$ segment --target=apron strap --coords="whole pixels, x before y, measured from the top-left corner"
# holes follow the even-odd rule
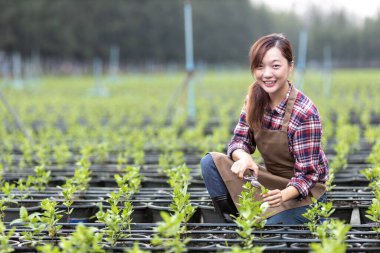
[[[291,88],[291,93],[290,91],[289,97],[287,103],[285,114],[281,130],[286,132],[290,121],[290,119],[293,108],[298,92],[298,91],[293,85]]]

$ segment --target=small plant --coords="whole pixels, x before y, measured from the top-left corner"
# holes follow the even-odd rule
[[[20,209],[20,218],[15,220],[11,222],[11,224],[18,223],[22,223],[29,230],[22,231],[21,233],[22,237],[25,241],[29,242],[34,246],[38,244],[42,238],[41,232],[45,229],[45,225],[40,222],[40,215],[42,215],[38,212],[35,212],[29,215],[27,210],[23,205]]]
[[[11,224],[18,223],[23,223],[29,230],[21,232],[24,239],[25,240],[32,243],[32,245],[36,245],[42,238],[42,232],[46,230],[50,237],[54,237],[61,228],[63,226],[57,224],[62,217],[62,216],[56,207],[58,203],[49,199],[45,199],[41,201],[41,208],[43,211],[42,213],[36,212],[29,215],[28,212],[23,205],[20,209],[20,218],[13,221]]]
[[[0,199],[0,219],[1,221],[4,219],[5,213],[3,212],[9,207],[5,205],[8,203],[16,203],[15,199],[15,195],[12,193],[15,186],[14,184],[10,184],[9,182],[4,182],[1,187],[1,192],[6,196]]]
[[[173,189],[173,201],[170,205],[170,208],[173,212],[178,213],[182,213],[184,214],[184,218],[183,222],[188,222],[193,215],[195,211],[195,207],[191,205],[190,200],[190,195],[187,191],[187,186],[183,188],[177,187]]]
[[[371,168],[367,168],[359,172],[361,174],[365,176],[367,180],[370,180],[369,187],[374,190],[377,188],[377,184],[380,179],[380,164]]]
[[[142,166],[144,164],[145,160],[145,153],[143,149],[139,150],[134,150],[133,154],[132,152],[132,157],[135,165],[138,166]]]
[[[59,168],[62,168],[64,164],[66,164],[72,156],[70,151],[68,145],[64,143],[62,143],[62,144],[54,146],[53,149],[54,157],[57,164]]]
[[[118,153],[117,158],[117,168],[118,170],[122,170],[122,169],[128,161],[128,156],[126,156],[126,155],[122,153]]]
[[[110,208],[104,212],[100,204],[99,210],[96,215],[98,222],[104,223],[106,227],[105,231],[106,235],[106,241],[110,243],[113,247],[119,239],[127,237],[123,232],[127,227],[130,232],[130,225],[132,221],[131,219],[131,215],[133,211],[131,202],[126,201],[123,208],[119,209],[115,201],[109,201],[112,203]]]
[[[30,193],[30,184],[31,182],[22,178],[19,178],[17,182],[17,188],[20,193],[24,193],[23,194],[18,196],[19,199],[24,199],[28,197]]]
[[[265,248],[265,246],[261,247],[257,246],[253,248],[247,249],[243,249],[240,247],[236,245],[234,245],[231,250],[231,253],[260,253],[264,252]]]
[[[4,153],[3,155],[2,153],[2,158],[4,162],[4,164],[9,172],[10,171],[13,169],[13,162],[14,158],[12,154],[10,153]]]
[[[87,159],[82,158],[76,165],[79,166],[75,169],[73,178],[70,179],[68,183],[72,184],[78,191],[82,192],[86,191],[89,187],[89,182],[91,181],[91,177],[90,177],[92,172],[90,169],[90,165],[91,165]]]
[[[183,164],[185,164],[185,160],[184,153],[179,151],[175,151],[171,152],[165,152],[159,156],[159,173],[164,174],[169,174],[172,168],[175,167],[180,166]]]
[[[16,228],[14,227],[12,227],[6,234],[6,228],[2,221],[0,221],[0,252],[5,253],[10,253],[14,251],[14,249],[10,244],[9,246],[9,241],[11,237],[14,233]]]
[[[148,253],[149,251],[144,250],[140,249],[137,241],[135,241],[132,249],[128,249],[128,248],[123,251],[126,253]]]
[[[165,252],[176,253],[186,252],[186,245],[191,238],[181,239],[181,235],[185,233],[185,227],[180,225],[184,218],[184,213],[175,213],[171,216],[165,212],[161,212],[161,216],[163,221],[157,223],[157,225],[154,229],[155,234],[151,242],[154,245],[162,246]]]
[[[39,164],[42,165],[50,165],[51,162],[49,156],[48,158],[49,150],[47,146],[39,145],[37,148],[36,155],[38,159]]]
[[[109,155],[109,146],[108,142],[100,142],[96,147],[96,160],[97,162],[102,164],[105,163]]]
[[[324,202],[318,202],[315,198],[311,198],[313,203],[312,202],[311,208],[308,208],[306,212],[302,215],[310,221],[307,224],[308,227],[313,234],[317,234],[317,225],[321,222],[323,218],[328,218],[335,210],[336,209],[332,209],[332,202],[322,203]]]
[[[137,193],[141,184],[142,176],[140,173],[140,168],[138,167],[127,166],[124,170],[124,173],[121,177],[119,174],[115,174],[114,177],[117,184],[119,188],[120,196],[122,196],[124,200],[129,200],[133,194]]]
[[[62,192],[61,192],[64,198],[64,200],[62,204],[67,207],[67,209],[66,213],[68,216],[69,217],[73,210],[74,209],[70,208],[74,201],[76,189],[77,188],[73,185],[72,185],[70,180],[68,180],[62,187],[58,187],[62,189]]]
[[[322,243],[311,243],[310,247],[312,253],[324,253],[328,252],[337,253],[345,253],[347,246],[345,241],[347,232],[350,230],[351,226],[343,223],[342,221],[332,219],[330,220],[326,220],[318,227],[316,232],[318,236]]]
[[[43,212],[40,217],[40,222],[44,225],[44,229],[47,230],[49,236],[52,237],[56,236],[57,232],[62,228],[62,226],[57,224],[62,217],[63,216],[59,213],[62,213],[62,211],[58,211],[57,207],[57,203],[58,202],[47,199],[43,199],[41,203],[41,208]]]
[[[76,227],[76,231],[73,234],[66,238],[62,237],[59,243],[59,247],[50,245],[49,244],[37,247],[38,251],[44,253],[101,253],[105,253],[105,251],[101,245],[103,234],[98,232],[97,233],[98,229],[94,227],[87,227],[82,224],[78,224]]]
[[[34,168],[35,176],[34,176],[29,175],[26,183],[26,187],[27,186],[38,191],[44,191],[47,186],[49,182],[51,177],[50,178],[51,171],[46,169],[45,165],[41,164],[43,165],[35,166]]]
[[[100,205],[100,210],[96,215],[98,222],[103,222],[106,227],[105,231],[107,236],[106,240],[112,244],[110,245],[115,245],[118,239],[123,238],[126,236],[123,232],[123,230],[128,229],[130,232],[130,225],[132,222],[131,215],[133,211],[133,206],[129,200],[132,195],[137,192],[140,186],[142,176],[139,174],[140,168],[138,167],[127,166],[124,171],[126,172],[121,176],[117,174],[114,175],[116,181],[119,187],[117,192],[111,192],[109,197],[107,201],[110,205],[110,209],[105,212],[102,210],[102,206]],[[118,203],[122,197],[124,202],[124,207],[119,208]]]
[[[375,196],[372,200],[371,204],[366,212],[367,213],[366,217],[372,221],[377,225],[372,228],[374,232],[380,233],[380,189],[378,189],[374,192]]]
[[[243,186],[243,190],[240,197],[238,207],[239,215],[238,217],[234,217],[234,221],[237,225],[239,227],[236,231],[243,240],[244,249],[251,249],[253,246],[253,241],[255,237],[252,233],[256,228],[264,228],[266,221],[266,217],[264,213],[267,209],[269,207],[268,203],[261,201],[254,201],[252,197],[257,192],[257,188],[253,186],[250,182],[246,182]],[[264,193],[268,191],[262,186]]]
[[[82,157],[80,158],[83,160],[88,160],[92,154],[93,152],[93,148],[92,144],[88,143],[84,145],[83,145],[80,150],[80,153]]]
[[[31,165],[33,162],[33,147],[31,143],[27,140],[25,139],[23,143],[20,147],[23,154],[23,161],[24,161],[26,165]]]

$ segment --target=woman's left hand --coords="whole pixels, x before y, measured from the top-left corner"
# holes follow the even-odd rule
[[[276,190],[269,190],[268,193],[262,195],[263,199],[263,201],[268,203],[270,207],[275,207],[280,206],[283,201],[282,191],[278,189],[274,189]]]

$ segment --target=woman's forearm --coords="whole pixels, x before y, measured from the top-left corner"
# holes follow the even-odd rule
[[[233,152],[231,156],[234,161],[237,161],[245,157],[250,156],[248,157],[252,158],[250,154],[249,154],[245,151],[242,149],[237,149],[234,151]]]
[[[299,191],[294,186],[291,186],[287,187],[285,189],[281,190],[282,198],[284,202],[297,197],[300,195]]]

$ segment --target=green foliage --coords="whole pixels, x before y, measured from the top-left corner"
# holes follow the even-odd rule
[[[365,176],[367,180],[369,180],[370,181],[369,186],[372,190],[376,190],[378,187],[377,188],[378,183],[380,180],[380,164],[376,165],[375,166],[375,167],[365,169],[360,171],[359,173]]]
[[[231,250],[231,253],[260,253],[264,252],[265,248],[266,247],[261,247],[257,246],[252,248],[245,249],[247,248],[242,249],[242,248],[236,245],[234,245]]]
[[[55,145],[53,148],[53,154],[56,162],[59,168],[63,168],[64,165],[68,162],[72,155],[70,151],[69,147],[66,143],[62,143],[58,145]]]
[[[17,228],[13,227],[6,233],[6,228],[2,221],[0,221],[0,252],[5,253],[10,253],[14,251],[14,249],[9,243],[10,238],[12,237],[16,229]]]
[[[313,234],[316,234],[318,225],[321,221],[322,218],[328,218],[335,210],[336,209],[332,209],[332,202],[322,203],[324,202],[318,202],[316,199],[312,198],[312,203],[311,207],[307,209],[307,210],[303,215],[303,216],[310,221],[307,224],[308,227]]]
[[[75,196],[76,188],[72,183],[71,185],[71,180],[68,180],[62,187],[58,186],[63,190],[61,192],[64,198],[63,205],[67,207],[67,209],[66,213],[69,217],[73,210],[74,209],[70,209],[70,208],[74,201]]]
[[[181,239],[181,234],[185,233],[185,227],[180,225],[184,218],[184,213],[175,213],[171,216],[165,212],[161,212],[161,216],[164,220],[162,222],[158,222],[157,225],[154,229],[155,234],[151,242],[154,245],[162,246],[165,252],[169,252],[176,253],[186,252],[186,245],[190,239],[189,238]]]
[[[371,204],[366,212],[367,213],[366,217],[376,223],[376,224],[377,225],[372,228],[375,232],[380,233],[380,189],[378,189],[375,193],[376,196],[372,200]]]
[[[51,176],[51,171],[46,169],[45,165],[43,164],[34,167],[34,170],[35,176],[29,175],[27,179],[26,186],[36,190],[39,191],[44,191],[48,184],[50,180]]]
[[[57,204],[57,202],[49,199],[43,199],[41,203],[41,208],[43,211],[40,217],[40,222],[45,225],[44,229],[47,230],[49,236],[52,237],[56,236],[58,231],[62,228],[62,226],[57,224],[62,217],[63,216],[59,213],[62,213],[62,211],[58,211]]]
[[[41,232],[45,229],[45,225],[41,223],[41,215],[39,212],[35,212],[29,215],[27,210],[23,205],[20,209],[20,218],[13,221],[12,222],[11,224],[18,223],[22,223],[25,227],[29,229],[30,230],[22,231],[21,233],[22,237],[25,241],[30,242],[33,246],[38,244],[39,242],[42,238]]]
[[[96,162],[101,163],[99,164],[104,164],[109,156],[109,146],[108,142],[102,142],[97,144],[94,151],[96,158]]]
[[[93,227],[87,227],[82,224],[78,224],[74,233],[66,238],[61,236],[61,240],[59,243],[59,247],[55,246],[47,245],[37,247],[38,251],[44,253],[105,253],[105,250],[101,247],[102,238],[103,234],[98,232],[97,228]]]
[[[243,190],[239,199],[238,212],[239,210],[239,216],[234,218],[234,222],[237,224],[238,228],[236,231],[243,240],[244,249],[251,249],[253,246],[253,241],[255,237],[252,232],[257,228],[264,228],[266,221],[266,217],[264,213],[267,209],[269,207],[268,203],[264,203],[263,201],[255,201],[252,196],[257,192],[257,188],[252,186],[251,182],[246,182],[243,186]]]
[[[57,202],[49,199],[45,199],[41,201],[41,208],[43,211],[42,213],[38,212],[34,212],[29,215],[27,210],[23,205],[20,209],[20,218],[13,221],[11,224],[18,223],[22,223],[26,227],[30,229],[25,231],[21,233],[23,238],[28,241],[35,245],[42,239],[42,231],[47,230],[49,237],[54,237],[61,228],[63,226],[57,224],[62,217],[61,212],[56,208]]]
[[[124,200],[129,200],[133,194],[137,193],[141,184],[141,181],[143,177],[140,173],[140,167],[126,166],[123,171],[124,172],[121,177],[119,174],[115,174],[114,177],[117,184],[119,188],[120,196],[122,196]]]
[[[79,191],[82,192],[86,191],[89,187],[89,183],[91,179],[90,175],[91,177],[92,172],[90,169],[90,163],[87,159],[83,158],[78,161],[76,165],[77,165],[76,169],[75,169],[73,178],[67,180],[65,184],[70,184],[74,187]]]
[[[123,251],[126,253],[147,253],[150,251],[142,250],[140,249],[137,241],[135,241],[132,249],[128,248],[127,248]]]
[[[127,237],[126,236],[123,231],[127,228],[130,230],[130,225],[132,221],[131,219],[131,215],[133,211],[131,202],[126,201],[123,208],[119,208],[116,204],[111,204],[110,210],[109,208],[105,213],[100,205],[100,209],[96,215],[98,222],[104,223],[106,227],[105,232],[106,236],[105,240],[114,246],[119,239]]]
[[[167,175],[171,173],[175,173],[172,169],[173,167],[177,167],[182,165],[185,164],[185,157],[183,152],[181,151],[175,151],[171,152],[165,152],[160,155],[159,160],[159,171],[161,174],[165,174]]]
[[[110,196],[107,201],[110,205],[110,208],[104,212],[101,205],[99,210],[96,215],[98,222],[104,223],[106,227],[105,231],[106,239],[111,245],[115,245],[117,241],[122,238],[126,237],[126,235],[123,231],[127,228],[130,232],[130,225],[132,221],[131,216],[133,211],[133,207],[130,201],[131,196],[137,192],[138,192],[141,182],[142,177],[140,174],[140,168],[138,167],[127,166],[124,170],[124,174],[121,176],[117,174],[114,175],[116,181],[119,187],[117,192],[110,192]],[[123,198],[124,206],[120,208],[118,204],[121,198]]]
[[[346,235],[352,226],[344,224],[342,221],[331,219],[333,220],[327,220],[322,223],[317,229],[317,234],[322,243],[310,243],[311,253],[345,253],[347,247],[346,242]]]

